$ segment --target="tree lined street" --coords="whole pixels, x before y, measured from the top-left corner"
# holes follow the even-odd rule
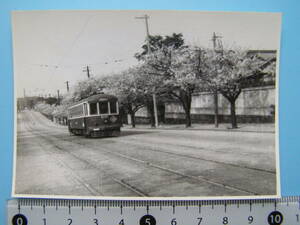
[[[75,82],[71,92],[67,86],[68,92],[60,100],[59,93],[54,109],[45,113],[51,117],[53,110],[66,114],[68,106],[97,93],[102,92],[117,96],[123,112],[131,116],[132,127],[135,127],[135,114],[141,108],[145,107],[148,113],[151,127],[158,126],[157,111],[157,104],[164,105],[169,102],[176,102],[181,106],[184,112],[185,122],[186,127],[192,127],[192,121],[191,108],[193,95],[203,92],[221,93],[227,99],[230,111],[231,124],[232,128],[238,128],[236,112],[236,102],[243,89],[254,86],[263,86],[265,77],[269,79],[274,79],[275,85],[276,56],[262,57],[257,54],[252,54],[249,49],[232,48],[224,49],[222,45],[216,48],[214,43],[214,49],[199,46],[185,45],[184,38],[181,33],[163,36],[159,35],[153,36],[147,35],[146,44],[142,45],[142,52],[135,54],[135,58],[139,60],[139,64],[119,72],[116,72],[96,77],[91,77],[87,66],[87,79]],[[214,99],[216,120],[218,116],[218,99]],[[42,106],[39,110],[44,113],[43,108],[49,108],[49,104],[46,101],[47,106]],[[37,103],[41,103],[43,99],[39,99]],[[29,108],[33,108],[35,104],[33,103]]]
[[[110,196],[147,196],[151,197],[186,196],[229,196],[276,195],[275,140],[275,134],[271,133],[189,130],[185,129],[179,130],[143,129],[123,128],[120,137],[110,138],[86,138],[79,136],[70,136],[66,127],[55,124],[38,112],[31,110],[26,110],[18,114],[17,153],[15,194],[43,195]]]
[[[277,134],[277,77],[276,71],[279,45],[280,16],[276,14],[254,13],[217,13],[161,11],[131,11],[59,12],[53,11],[45,16],[43,12],[28,13],[16,11],[14,20],[16,33],[14,42],[18,46],[15,51],[17,94],[17,136],[14,193],[19,195],[86,196],[138,196],[142,197],[197,196],[207,197],[218,196],[260,196],[277,194],[276,142]],[[122,125],[120,137],[88,138],[69,134],[80,134],[88,136],[118,133]],[[262,131],[242,129],[243,123],[261,125]],[[266,132],[263,128],[271,125],[272,129]]]

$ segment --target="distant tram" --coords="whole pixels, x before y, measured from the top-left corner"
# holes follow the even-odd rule
[[[92,137],[117,136],[120,134],[121,120],[119,115],[118,98],[112,95],[100,94],[96,94],[80,101],[80,102],[74,104],[68,108],[68,128],[70,133],[77,135],[83,135],[87,137],[91,136]]]

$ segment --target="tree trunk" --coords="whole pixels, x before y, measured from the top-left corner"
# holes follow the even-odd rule
[[[191,118],[190,109],[188,109],[185,111],[186,115],[186,125],[187,129],[189,127],[191,127]]]
[[[235,107],[235,101],[236,99],[233,100],[232,98],[230,101],[231,120],[232,128],[237,128],[237,121]]]
[[[165,103],[161,103],[161,101],[158,105],[158,113],[159,111],[158,115],[159,123],[163,123],[164,125],[165,121]]]
[[[238,88],[235,89],[235,90],[230,93],[230,92],[221,91],[221,94],[229,101],[230,105],[231,116],[231,120],[232,128],[237,128],[237,124],[236,111],[235,103],[237,99],[240,94],[242,89]]]
[[[181,103],[183,103],[183,107],[185,112],[186,118],[186,128],[191,127],[191,111],[190,113],[191,109],[191,94],[187,93],[185,97],[185,101],[183,102]]]
[[[216,89],[214,92],[214,123],[216,128],[218,128],[219,124],[218,117],[218,92]]]
[[[136,125],[135,120],[135,113],[133,110],[131,113],[130,111],[131,120],[132,128],[135,128]]]
[[[155,119],[154,110],[150,110],[150,117],[151,127],[153,127],[154,129],[155,125]]]
[[[151,127],[155,127],[155,117],[154,113],[153,102],[149,100],[147,102],[147,106],[148,112],[150,115],[150,121]]]

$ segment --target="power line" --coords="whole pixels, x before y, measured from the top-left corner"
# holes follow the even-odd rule
[[[51,76],[52,78],[55,72],[55,69],[59,68],[65,57],[69,54],[80,37],[85,30],[88,24],[94,15],[93,15],[89,17],[85,22],[81,29],[76,35],[69,48],[69,49],[66,50],[64,54],[63,54],[58,62],[58,64],[51,68],[54,69],[51,73]],[[45,65],[49,66],[48,64]]]
[[[81,63],[83,64],[73,64],[63,65],[45,64],[26,64],[29,65],[44,68],[58,69],[61,68],[71,68],[80,67],[88,64],[84,63]],[[124,62],[125,61],[129,59],[113,59],[111,60],[105,60],[92,63],[88,63],[89,66],[94,65],[106,65],[111,64]]]
[[[90,21],[94,15],[93,15],[89,17],[86,21],[81,29],[77,34],[70,47],[66,52],[64,55],[65,56],[62,56],[60,61],[59,61],[58,65],[60,65],[63,60],[73,48],[78,40],[79,40],[80,36],[82,35]]]

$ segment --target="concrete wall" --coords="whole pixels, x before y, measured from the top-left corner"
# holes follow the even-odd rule
[[[140,108],[136,113],[135,116],[138,117],[148,117],[148,112],[146,107],[142,107],[144,108]]]
[[[276,91],[274,86],[267,86],[265,87],[257,87],[244,89],[236,101],[236,113],[238,122],[254,123],[267,122],[274,122],[274,109],[276,97]],[[214,95],[210,92],[203,92],[195,94],[192,98],[191,111],[192,122],[210,123],[214,123]],[[185,114],[181,104],[175,102],[165,103],[165,119],[166,123],[185,123]],[[230,122],[230,105],[227,99],[220,94],[218,95],[219,115],[219,122]],[[149,116],[145,107],[136,112],[136,123],[149,123]]]
[[[275,86],[269,86],[267,87],[260,87],[244,89],[238,98],[236,102],[236,112],[239,122],[274,122],[275,91]],[[214,122],[214,97],[212,93],[208,92],[203,92],[197,94],[193,96],[192,101],[191,108],[192,120],[195,122]],[[184,111],[181,105],[175,102],[173,103],[167,103],[165,109],[165,115],[167,122],[173,123],[179,122],[183,122],[185,116]],[[227,99],[220,94],[218,96],[218,106],[220,121],[223,122],[230,122],[230,105]]]

